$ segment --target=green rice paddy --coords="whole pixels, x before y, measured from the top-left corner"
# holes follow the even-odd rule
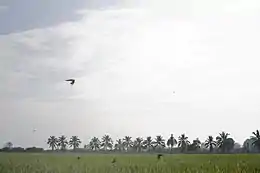
[[[174,154],[170,155],[164,155],[162,160],[158,161],[156,155],[150,155],[146,154],[142,155],[127,155],[95,154],[97,155],[89,154],[81,154],[80,159],[76,158],[79,155],[71,154],[15,154],[0,153],[0,173],[214,173],[253,173],[260,172],[260,155],[248,155],[244,154],[238,155],[207,155],[205,154],[201,155],[197,154],[177,155]],[[116,163],[112,164],[111,161],[116,157]]]

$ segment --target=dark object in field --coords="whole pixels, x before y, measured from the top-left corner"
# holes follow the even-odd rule
[[[79,161],[81,157],[79,156],[77,158]]]
[[[163,155],[162,154],[158,154],[157,157],[158,160],[160,160]]]
[[[116,158],[113,158],[111,163],[113,164],[116,163]]]
[[[65,80],[72,83],[69,84],[73,85],[75,83],[75,79],[69,79]]]

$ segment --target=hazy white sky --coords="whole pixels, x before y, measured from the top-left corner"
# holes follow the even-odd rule
[[[141,1],[119,0],[107,1],[103,0],[86,2],[83,0],[73,1],[41,1],[24,0],[21,8],[21,0],[0,2],[0,59],[0,108],[1,112],[0,131],[0,144],[11,140],[15,145],[26,146],[34,145],[46,147],[45,141],[51,135],[78,135],[86,144],[92,136],[100,137],[105,134],[110,134],[114,139],[128,135],[135,137],[161,134],[167,139],[172,132],[176,138],[182,133],[188,134],[190,140],[199,137],[203,142],[208,135],[215,136],[223,130],[230,133],[235,140],[241,143],[254,131],[259,128],[260,102],[259,53],[258,49],[260,45],[260,2],[256,0],[145,0]],[[69,78],[76,78],[76,84],[72,87],[63,80]],[[36,133],[32,133],[33,128],[37,129]]]

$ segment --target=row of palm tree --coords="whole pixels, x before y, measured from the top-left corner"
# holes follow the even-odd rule
[[[178,139],[174,138],[172,133],[167,141],[160,135],[156,136],[154,139],[150,136],[143,139],[142,137],[138,137],[132,141],[132,137],[126,136],[121,139],[117,139],[114,144],[112,138],[108,135],[104,135],[101,139],[94,137],[90,140],[89,144],[83,146],[85,149],[89,149],[95,151],[97,151],[101,149],[106,151],[108,150],[125,151],[134,150],[140,152],[143,150],[147,151],[164,149],[167,145],[171,152],[176,145],[180,150],[181,152],[190,151],[195,151],[201,147],[202,143],[198,138],[190,142],[185,134],[181,134]],[[218,150],[222,152],[228,152],[232,150],[236,142],[231,138],[230,139],[230,134],[225,132],[221,132],[214,140],[214,136],[209,136],[202,145],[206,148],[211,152]],[[52,150],[58,149],[65,150],[67,146],[71,146],[74,150],[79,147],[81,143],[80,139],[76,136],[72,136],[68,142],[64,135],[58,138],[54,136],[50,136],[47,143]],[[253,132],[252,140],[254,140],[253,144],[260,152],[260,137],[259,130],[255,131],[257,132]]]
[[[50,136],[48,139],[47,143],[52,150],[54,150],[58,148],[60,148],[62,150],[66,150],[67,146],[73,147],[74,151],[77,147],[78,149],[81,143],[81,140],[76,136],[72,136],[69,141],[67,140],[66,136],[63,135],[58,138],[57,138],[54,136]]]

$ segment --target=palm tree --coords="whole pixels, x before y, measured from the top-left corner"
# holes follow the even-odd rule
[[[193,140],[192,144],[188,145],[188,150],[191,151],[197,151],[201,146],[201,141],[197,138],[194,140]]]
[[[13,143],[12,142],[8,142],[5,144],[5,148],[9,149],[9,150],[13,148]]]
[[[178,141],[179,139],[178,143],[178,147],[182,148],[181,149],[181,152],[184,152],[187,148],[190,143],[188,140],[188,137],[184,135],[186,134],[180,134],[182,135],[178,137]]]
[[[165,147],[165,141],[161,135],[157,135],[159,136],[156,136],[155,140],[153,142],[153,146],[156,148],[160,148],[160,149]]]
[[[220,135],[216,137],[217,143],[218,148],[221,149],[222,152],[225,152],[226,151],[226,147],[225,142],[228,138],[228,136],[231,134],[227,133],[225,133],[224,131],[218,134]]]
[[[173,137],[173,135],[172,133],[170,137],[167,141],[167,146],[170,147],[170,151],[172,151],[173,147],[177,144],[177,140]]]
[[[112,149],[113,147],[113,143],[112,138],[108,135],[104,135],[102,138],[101,145],[105,150],[106,151],[108,149]]]
[[[200,142],[199,138],[195,138],[197,139],[193,140],[193,145],[194,143],[195,148],[200,148],[201,144],[201,140]]]
[[[123,140],[123,144],[127,151],[129,150],[129,147],[130,149],[133,145],[133,143],[131,139],[133,138],[129,136],[125,136]]]
[[[65,136],[63,134],[60,138],[59,136],[58,142],[58,146],[60,146],[61,150],[66,150],[66,148],[68,144],[68,142]]]
[[[50,136],[48,139],[47,143],[52,150],[53,152],[54,150],[54,149],[58,147],[58,139],[54,136]]]
[[[143,146],[148,149],[148,153],[150,151],[153,145],[153,141],[151,136],[148,136],[146,139],[145,141],[144,139]]]
[[[139,137],[135,139],[137,140],[134,141],[134,147],[136,148],[137,152],[140,152],[143,147],[143,138]]]
[[[208,136],[207,140],[205,142],[205,147],[210,149],[208,150],[211,152],[213,152],[214,147],[216,147],[217,143],[215,142],[213,137],[212,136]]]
[[[75,149],[80,147],[79,146],[81,143],[80,138],[79,140],[78,136],[72,136],[70,139],[69,143],[70,147],[73,147],[73,150],[77,150]]]
[[[122,151],[124,148],[122,139],[118,139],[118,141],[117,139],[114,147],[115,147],[115,150]]]
[[[258,150],[259,152],[260,150],[260,135],[259,130],[256,130],[256,132],[252,132],[253,135],[255,135],[250,138],[254,140],[253,141],[252,145],[254,145]]]
[[[89,145],[89,146],[92,150],[96,151],[100,149],[101,142],[100,141],[97,137],[93,137],[90,142]]]

